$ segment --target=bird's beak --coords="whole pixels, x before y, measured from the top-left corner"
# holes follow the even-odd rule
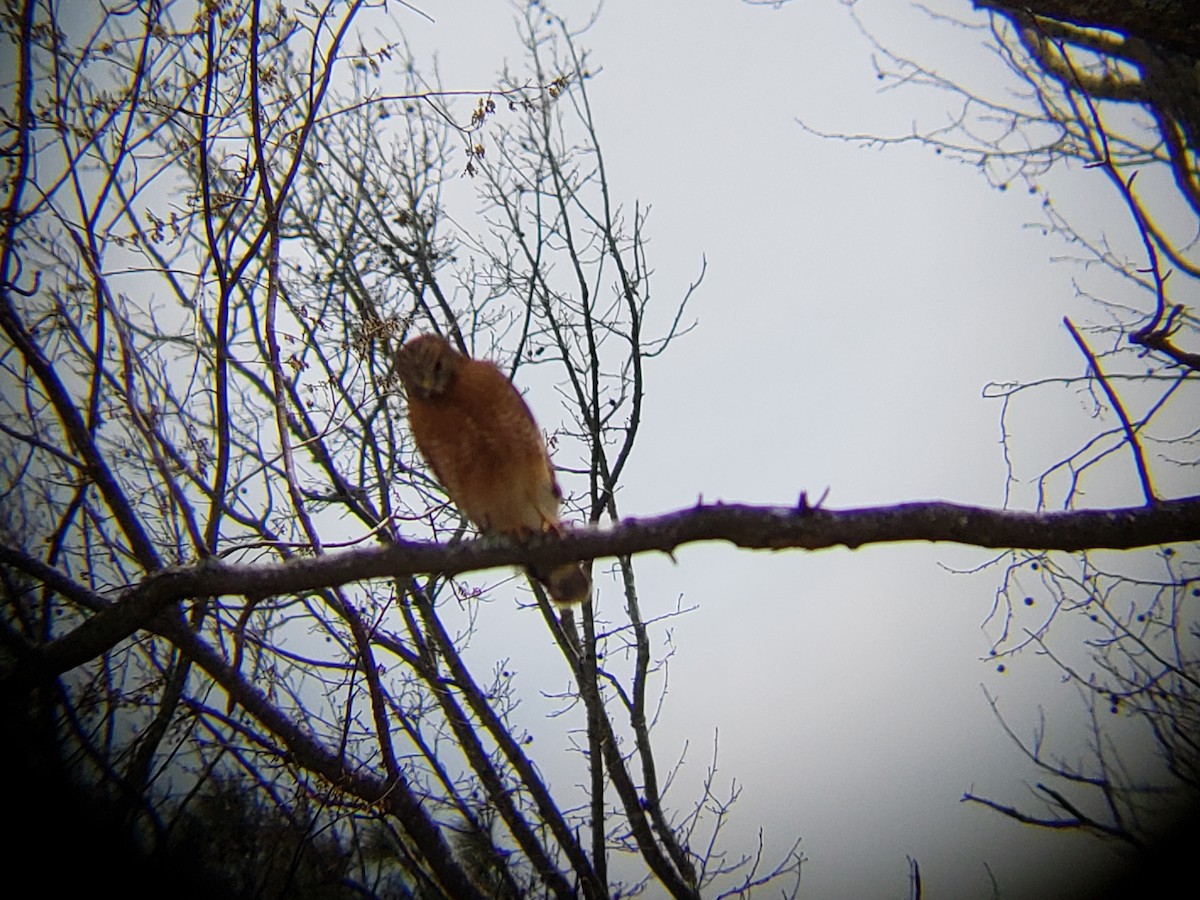
[[[412,387],[415,393],[421,398],[426,400],[432,397],[434,387],[432,373],[423,373],[412,380]]]

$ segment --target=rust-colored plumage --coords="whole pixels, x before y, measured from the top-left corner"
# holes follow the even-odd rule
[[[398,353],[395,367],[406,389],[411,431],[417,447],[457,507],[481,530],[517,538],[560,529],[559,510],[561,494],[542,435],[526,403],[502,372],[491,362],[468,358],[437,335],[425,334],[406,342]],[[580,565],[574,563],[532,572],[559,605],[583,602],[590,593],[590,582]]]

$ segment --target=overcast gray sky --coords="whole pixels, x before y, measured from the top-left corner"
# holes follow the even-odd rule
[[[1079,374],[1084,367],[1060,319],[1094,315],[1071,286],[1081,269],[1050,260],[1065,248],[1027,224],[1042,221],[1041,197],[1022,188],[998,192],[976,171],[913,145],[867,150],[807,134],[796,119],[823,130],[893,135],[945,122],[956,109],[953,99],[911,91],[880,92],[868,43],[841,2],[799,0],[774,11],[729,0],[608,0],[595,27],[580,39],[601,74],[588,83],[612,188],[621,201],[651,204],[649,251],[662,324],[707,258],[708,274],[690,309],[699,326],[649,369],[644,432],[619,502],[626,515],[651,515],[705,500],[790,503],[804,490],[836,507],[936,498],[1000,507],[1006,493],[997,401],[982,397],[987,383]],[[1043,707],[1058,746],[1077,756],[1084,736],[1078,695],[1043,657],[1022,656],[1002,675],[986,657],[995,631],[984,628],[1000,572],[958,575],[993,555],[957,547],[901,546],[768,555],[706,544],[683,549],[676,560],[638,560],[646,615],[664,614],[679,601],[697,609],[672,623],[669,691],[655,735],[660,764],[687,754],[668,806],[689,809],[719,740],[719,787],[735,779],[742,790],[726,840],[730,851],[753,852],[761,825],[770,862],[802,836],[804,896],[814,898],[906,898],[909,855],[920,860],[927,898],[990,898],[989,866],[1005,897],[1055,896],[1102,873],[1110,857],[1090,839],[1030,830],[959,799],[968,788],[1013,804],[1031,799],[1023,782],[1036,776],[996,724],[982,690],[994,694],[1017,731],[1029,736]],[[511,9],[504,1],[421,3],[433,23],[399,12],[418,60],[436,53],[446,88],[491,85],[505,62],[522,58]],[[903,3],[859,0],[858,16],[889,47],[943,72],[1004,92],[1003,74],[975,33],[950,27]],[[526,683],[525,723],[540,739],[551,727],[533,685],[566,688],[566,670],[545,641],[527,639],[537,617],[497,602],[482,608],[474,658],[511,657]],[[1026,478],[1055,461],[1054,452],[1093,429],[1085,402],[1067,393],[1017,413],[1013,461]],[[1118,243],[1132,236],[1100,177],[1075,169],[1043,182],[1072,214],[1105,225]],[[1093,494],[1094,502],[1138,502],[1132,467],[1114,460],[1111,497]],[[544,428],[555,428],[555,394],[534,388],[530,397]],[[556,784],[583,780],[580,759],[564,754],[561,770],[542,756]],[[593,4],[559,1],[554,10],[582,24]],[[968,3],[947,0],[934,6],[978,22]],[[615,586],[601,575],[599,604],[621,602]],[[1029,508],[1034,493],[1020,484],[1013,503]]]

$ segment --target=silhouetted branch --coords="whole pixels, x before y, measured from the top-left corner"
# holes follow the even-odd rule
[[[1069,318],[1064,317],[1063,321],[1075,342],[1088,361],[1090,367],[1121,423],[1132,452],[1145,499],[1149,505],[1157,501],[1140,441],[1125,409],[1123,404],[1102,371],[1094,353]]]
[[[150,627],[154,616],[173,603],[197,597],[229,595],[262,596],[307,592],[374,578],[394,578],[426,573],[451,575],[509,565],[544,564],[657,551],[670,553],[684,544],[720,540],[748,549],[816,549],[909,541],[949,542],[980,547],[1075,551],[1095,548],[1124,549],[1200,539],[1200,496],[1164,501],[1154,506],[1036,513],[989,509],[938,502],[909,503],[895,506],[840,510],[810,507],[804,497],[795,508],[708,504],[648,519],[627,519],[610,529],[592,528],[567,531],[560,539],[552,536],[533,539],[519,546],[486,539],[453,544],[403,541],[395,544],[264,565],[242,565],[213,560],[163,570],[130,587],[119,601],[44,648],[41,655],[48,672],[60,673],[89,660],[140,628]],[[5,552],[4,559],[20,569],[22,556]],[[38,579],[38,570],[26,572]]]

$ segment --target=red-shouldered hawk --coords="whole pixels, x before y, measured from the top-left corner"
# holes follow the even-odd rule
[[[405,386],[411,432],[420,452],[461,512],[484,532],[520,537],[560,529],[559,510],[562,495],[542,435],[525,401],[496,365],[464,356],[439,335],[424,334],[407,341],[397,353],[395,368]],[[569,605],[587,600],[591,581],[578,563],[531,570],[557,604]]]

